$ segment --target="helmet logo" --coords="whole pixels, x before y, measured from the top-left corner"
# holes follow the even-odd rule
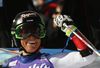
[[[20,15],[20,16],[22,19],[26,18],[30,16],[36,16],[36,13],[28,13],[24,14]]]
[[[33,20],[25,20],[28,22],[33,22],[35,20],[31,19]]]

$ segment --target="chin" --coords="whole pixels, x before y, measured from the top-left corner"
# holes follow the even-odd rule
[[[28,52],[35,52],[35,50],[30,49],[28,50],[26,51]]]
[[[27,52],[35,52],[37,50],[33,49],[28,49]]]

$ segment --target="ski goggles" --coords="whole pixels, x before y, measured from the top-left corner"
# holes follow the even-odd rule
[[[11,34],[14,35],[15,33],[15,37],[18,39],[25,39],[29,37],[31,35],[35,37],[36,39],[40,39],[45,37],[45,33],[44,26],[41,24],[21,24],[17,26],[15,30],[13,28]],[[14,31],[13,32],[13,30],[14,30]]]

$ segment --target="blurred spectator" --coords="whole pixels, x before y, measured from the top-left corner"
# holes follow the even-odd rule
[[[65,42],[63,37],[62,36],[66,35],[65,34],[62,32],[61,32],[60,28],[54,28],[53,25],[53,19],[55,14],[55,18],[58,14],[58,13],[55,13],[56,10],[58,12],[57,10],[59,5],[57,1],[57,6],[55,10],[54,12],[53,10],[54,14],[53,12],[52,19],[50,19],[46,25],[46,31],[47,29],[46,38],[46,46],[50,48],[59,48],[64,47],[65,43],[62,43]],[[59,33],[63,33],[62,35],[58,35]],[[60,11],[59,14],[62,13]],[[60,38],[61,36],[63,38]],[[62,2],[62,4],[63,4],[63,3]],[[65,37],[66,39],[66,36]],[[64,41],[62,41],[62,40],[63,40]]]
[[[54,10],[52,15],[52,19],[49,20],[47,24],[46,22],[46,32],[47,30],[46,35],[46,47],[51,48],[61,48],[65,46],[66,44],[66,39],[67,39],[65,35],[60,29],[61,28],[56,27],[58,28],[54,28],[53,23],[53,18],[57,17],[56,16],[61,14],[61,10],[63,10],[60,8],[63,8],[63,1],[62,0],[57,2],[57,6],[55,10]],[[59,6],[60,6],[60,7],[59,8]],[[57,13],[58,12],[60,13]],[[62,37],[63,36],[65,37]]]
[[[51,48],[51,47],[56,48],[62,48],[66,45],[66,41],[67,37],[66,38],[65,33],[64,33],[60,30],[61,29],[56,26],[57,28],[54,27],[53,23],[53,19],[52,19],[50,20],[49,21],[47,27],[46,25],[47,29],[46,27],[47,33],[47,39],[46,43],[48,43],[46,45]],[[57,6],[54,12],[53,13],[52,18],[54,18],[58,15],[60,15],[63,7],[63,3],[64,1],[63,0],[59,0],[57,3]]]
[[[53,19],[57,17],[55,16],[61,15],[62,10],[63,8],[64,0],[60,0],[57,2],[57,6],[56,9],[53,13],[52,17]],[[56,26],[53,22],[53,26],[56,27],[58,26]]]
[[[52,48],[63,48],[66,44],[67,36],[66,38],[65,33],[62,32],[60,28],[56,26],[53,22],[53,19],[49,20],[49,22],[47,26],[46,25],[47,29],[46,27],[47,32],[46,36],[47,34],[46,39],[46,43],[47,47]],[[57,2],[57,6],[54,12],[53,13],[52,18],[54,18],[59,15],[61,15],[62,9],[63,11],[63,6],[64,0],[60,0]],[[67,48],[74,50],[76,50],[76,47],[75,47],[73,42],[71,42],[73,41],[69,42],[69,45],[71,44],[70,48],[69,46]],[[73,46],[73,47],[72,48],[72,46]]]
[[[53,13],[53,12],[55,9],[57,5],[55,1],[41,0],[33,0],[33,3],[35,7],[35,11],[38,12],[43,19],[46,24],[51,17]]]
[[[60,0],[45,0],[45,2],[58,2]]]
[[[43,6],[44,2],[45,4],[44,0],[32,0],[33,2],[34,7],[35,5],[35,10],[38,11],[40,11]]]

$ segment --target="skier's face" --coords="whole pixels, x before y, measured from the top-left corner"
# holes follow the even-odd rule
[[[21,43],[24,48],[27,52],[35,52],[39,47],[41,43],[41,39],[37,39],[31,35],[31,36],[26,39],[22,40],[21,39]]]

